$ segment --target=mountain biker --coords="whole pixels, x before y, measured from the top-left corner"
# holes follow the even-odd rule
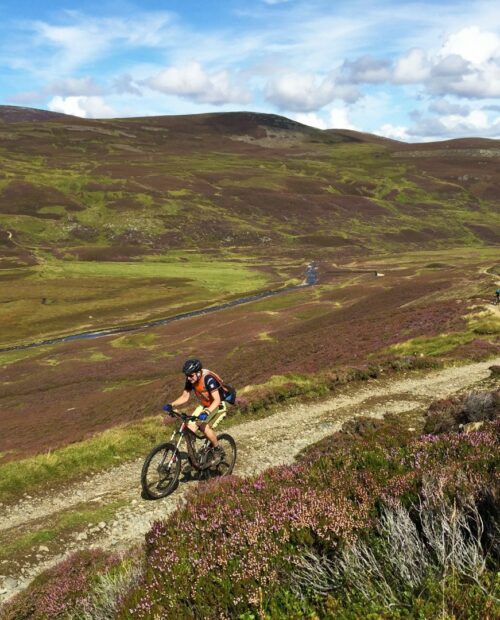
[[[193,411],[192,415],[197,417],[196,421],[188,422],[188,428],[195,433],[199,429],[211,443],[213,447],[213,461],[220,460],[223,456],[222,451],[219,447],[217,437],[210,424],[218,414],[226,413],[226,404],[225,400],[226,394],[222,381],[216,373],[202,367],[202,362],[198,359],[193,358],[186,360],[181,370],[186,377],[184,389],[181,395],[170,404],[164,405],[163,409],[169,414],[174,408],[187,403],[193,391],[201,404]]]
[[[499,304],[500,302],[500,288],[497,288],[495,292],[496,298],[496,304]]]

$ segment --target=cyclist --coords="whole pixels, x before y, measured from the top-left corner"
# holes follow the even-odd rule
[[[495,303],[498,304],[500,303],[500,288],[497,288],[495,292],[496,299]]]
[[[228,396],[221,379],[216,373],[202,367],[201,360],[195,358],[186,360],[181,370],[186,377],[184,389],[181,395],[170,404],[165,404],[163,408],[168,414],[175,408],[186,403],[193,392],[201,403],[194,411],[192,415],[197,417],[197,420],[189,423],[188,428],[195,433],[199,429],[211,443],[213,447],[213,461],[220,461],[223,456],[222,451],[219,447],[217,437],[210,424],[216,418],[221,420],[226,411],[226,400]]]

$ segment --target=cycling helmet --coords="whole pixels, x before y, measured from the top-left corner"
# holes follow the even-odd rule
[[[200,360],[196,359],[188,359],[184,364],[182,368],[182,371],[186,376],[196,372],[199,372],[202,368],[202,364]]]

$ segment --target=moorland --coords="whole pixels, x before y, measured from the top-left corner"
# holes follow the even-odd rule
[[[233,421],[269,415],[284,403],[324,397],[349,382],[490,359],[498,354],[499,316],[491,303],[500,273],[498,254],[500,234],[500,141],[475,138],[423,144],[408,144],[347,130],[318,130],[282,117],[248,112],[174,117],[89,120],[35,110],[0,106],[0,351],[2,390],[0,397],[0,500],[8,505],[27,493],[39,492],[140,456],[162,433],[157,417],[161,404],[180,391],[179,369],[186,356],[197,355],[238,387],[242,402]],[[22,346],[84,331],[134,325],[301,283],[310,260],[318,264],[319,284],[208,315],[123,334],[28,348]],[[380,461],[381,471],[407,471],[387,453],[390,437]],[[291,610],[299,603],[283,590],[273,604]],[[490,434],[477,461],[489,463]],[[321,448],[315,451],[313,477],[322,469]],[[368,513],[377,502],[378,485],[366,503]],[[153,547],[167,534],[160,528],[153,534]],[[354,456],[346,476],[361,467]],[[269,476],[273,494],[282,483]],[[431,457],[433,468],[440,468],[440,455]],[[334,457],[325,469],[340,466]],[[392,477],[383,472],[381,485]]]

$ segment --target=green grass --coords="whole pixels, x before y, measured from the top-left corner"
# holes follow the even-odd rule
[[[149,348],[154,347],[157,339],[157,334],[150,332],[142,332],[135,334],[130,334],[116,338],[110,341],[111,346],[115,348]]]
[[[51,542],[69,533],[83,528],[90,523],[94,524],[111,519],[120,508],[128,503],[124,498],[101,506],[91,506],[84,504],[73,506],[70,510],[59,513],[50,523],[37,531],[19,534],[9,533],[9,540],[3,540],[0,550],[0,560],[12,559],[19,555],[35,550],[37,546]]]
[[[386,351],[399,355],[426,355],[435,356],[450,352],[460,346],[466,344],[474,339],[474,335],[469,332],[457,332],[448,334],[441,334],[431,337],[418,337],[402,343],[394,345]]]
[[[188,262],[162,260],[158,256],[142,262],[108,262],[60,261],[47,264],[37,270],[46,279],[57,278],[68,279],[86,277],[98,278],[179,279],[183,281],[190,280],[196,285],[212,291],[239,293],[262,288],[266,285],[267,279],[263,274],[238,263],[211,261],[202,256],[189,256]]]
[[[123,462],[146,454],[153,445],[171,433],[161,425],[159,417],[145,419],[141,422],[108,430],[88,440],[76,443],[60,449],[23,460],[0,465],[0,501],[8,501],[36,488],[52,485],[58,485],[82,475],[108,468]]]
[[[273,286],[274,277],[260,271],[258,262],[225,259],[211,260],[197,253],[179,252],[168,257],[154,256],[140,262],[58,261],[49,256],[37,267],[9,270],[9,276],[18,275],[0,288],[0,345],[7,345],[94,329],[100,329],[170,316],[182,312],[217,304],[231,296],[243,295]],[[5,361],[11,364],[12,356]]]

